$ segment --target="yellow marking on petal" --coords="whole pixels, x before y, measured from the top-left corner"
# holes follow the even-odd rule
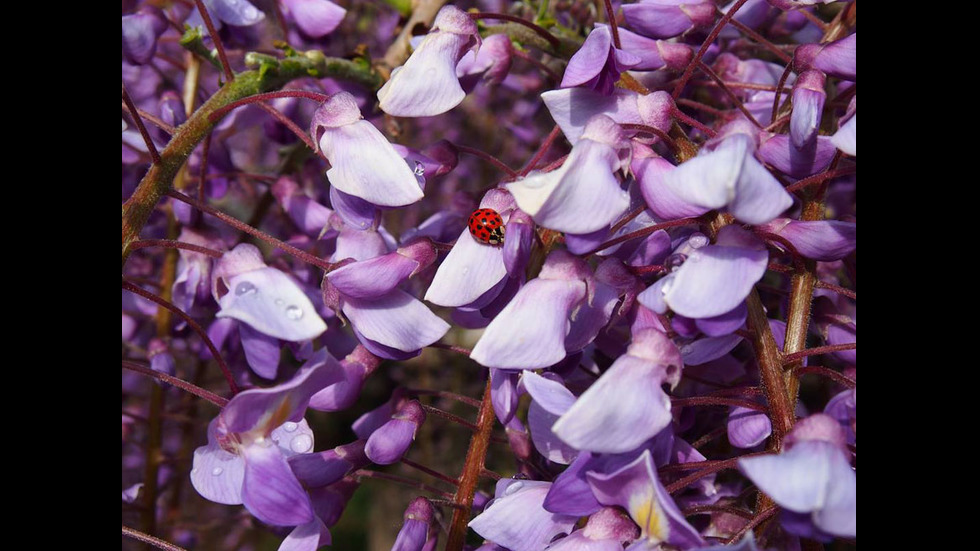
[[[666,540],[669,533],[669,526],[661,508],[655,497],[654,492],[650,491],[639,494],[634,494],[630,497],[628,509],[632,518],[640,527],[643,535],[654,543],[658,543]]]

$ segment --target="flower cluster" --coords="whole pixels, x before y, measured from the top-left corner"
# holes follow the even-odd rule
[[[265,549],[273,537],[282,551],[312,551],[322,547],[515,551],[801,549],[828,542],[849,546],[856,540],[856,4],[851,1],[736,0],[724,7],[708,0],[641,0],[622,3],[444,1],[382,2],[203,0],[172,3],[123,1],[123,462],[123,536],[159,538],[187,548]]]

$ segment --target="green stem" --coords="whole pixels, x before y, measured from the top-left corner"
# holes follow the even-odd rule
[[[210,121],[210,115],[224,106],[246,97],[278,89],[296,78],[307,76],[318,78],[330,76],[351,81],[375,91],[383,83],[381,77],[368,67],[354,61],[326,57],[318,51],[312,51],[280,60],[260,54],[248,54],[245,62],[260,65],[259,69],[238,74],[235,80],[224,85],[205,103],[196,110],[184,124],[179,127],[167,146],[161,153],[161,161],[152,165],[131,197],[122,206],[122,264],[124,265],[131,250],[131,244],[139,239],[140,232],[159,201],[172,186],[175,176],[196,147],[221,119]]]

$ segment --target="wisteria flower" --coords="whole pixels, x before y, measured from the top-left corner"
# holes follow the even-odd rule
[[[439,115],[455,107],[464,99],[466,94],[461,86],[456,73],[457,64],[466,52],[479,49],[481,41],[477,26],[466,13],[452,5],[446,5],[440,9],[429,32],[403,66],[394,69],[390,78],[378,92],[379,108],[392,116],[421,117]]]
[[[354,196],[374,205],[386,207],[396,207],[410,204],[422,200],[423,194],[413,170],[375,126],[362,118],[360,110],[353,95],[347,92],[340,92],[333,95],[315,111],[311,124],[310,132],[321,151],[332,165],[326,175],[332,186],[345,193]]]
[[[561,88],[582,87],[594,90],[604,95],[612,93],[615,84],[619,79],[621,73],[641,63],[641,58],[624,50],[614,47],[611,31],[608,26],[597,25],[589,34],[582,46],[568,62],[561,84]]]
[[[621,128],[611,118],[600,114],[591,118],[582,135],[561,167],[548,173],[533,171],[524,179],[503,185],[513,194],[519,208],[533,218],[536,223],[547,228],[574,234],[586,234],[606,227],[620,216],[629,206],[629,195],[621,186],[615,175],[617,171],[628,167],[630,149]]]
[[[588,480],[599,502],[606,505],[617,505],[625,508],[641,530],[640,541],[631,546],[631,549],[654,549],[659,543],[666,543],[684,549],[691,549],[706,544],[700,534],[686,520],[671,497],[666,491],[658,478],[650,452],[646,450],[634,462],[611,474],[595,473],[588,473]]]
[[[783,523],[787,530],[800,536],[829,541],[830,536],[856,537],[856,475],[850,463],[843,430],[836,420],[825,414],[816,414],[798,422],[784,443],[785,449],[781,454],[746,458],[738,460],[739,467],[760,489],[787,511]]]
[[[198,493],[209,500],[225,504],[242,504],[259,520],[272,525],[295,526],[313,521],[313,511],[308,496],[288,465],[287,458],[295,454],[313,451],[313,436],[303,418],[310,395],[339,380],[341,375],[338,363],[323,350],[307,363],[298,375],[286,383],[272,388],[247,390],[236,395],[210,424],[208,430],[208,444],[195,450],[191,481]]]
[[[717,209],[724,207],[738,220],[751,224],[761,224],[769,221],[781,214],[792,205],[793,199],[769,171],[755,158],[754,153],[758,145],[758,133],[756,128],[743,119],[736,119],[722,130],[712,143],[706,145],[698,156],[683,163],[664,175],[664,184],[678,198],[693,205]]]
[[[486,539],[513,551],[540,551],[558,534],[570,532],[578,517],[551,513],[543,508],[542,504],[552,483],[541,481],[502,479],[497,482],[495,498],[482,513],[471,520],[468,526]]]

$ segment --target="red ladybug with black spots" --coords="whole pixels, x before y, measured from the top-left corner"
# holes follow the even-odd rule
[[[487,208],[483,208],[474,211],[469,217],[468,226],[471,235],[478,241],[485,244],[494,245],[499,245],[503,244],[505,231],[505,227],[502,218],[495,210]]]

